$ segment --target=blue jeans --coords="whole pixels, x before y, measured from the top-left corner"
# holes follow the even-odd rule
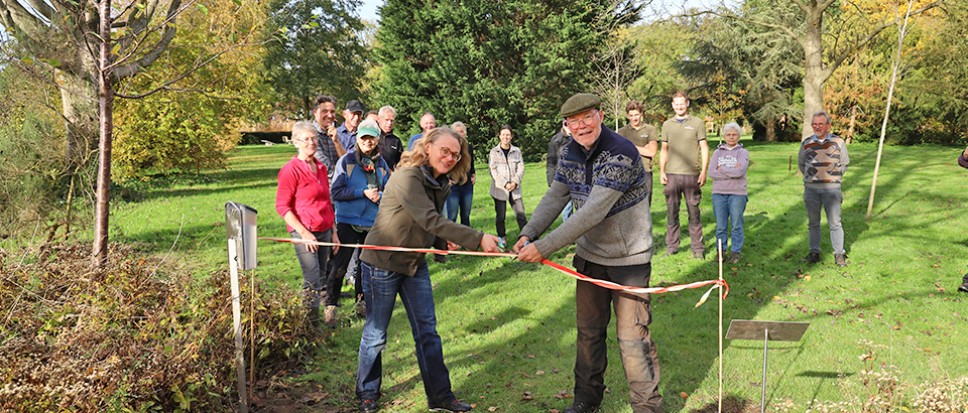
[[[293,243],[294,247],[303,275],[303,281],[304,305],[310,309],[311,314],[315,314],[326,293],[327,267],[328,261],[331,254],[331,247],[320,246],[315,253],[309,251],[304,244]],[[332,229],[321,232],[313,232],[317,242],[332,242]],[[294,230],[290,232],[292,239],[301,239],[299,233]]]
[[[446,203],[446,212],[448,219],[457,223],[458,210],[460,213],[460,224],[470,227],[470,213],[472,206],[474,187],[469,181],[462,185],[456,185],[452,186],[451,191]]]
[[[841,221],[842,194],[840,188],[822,189],[804,187],[804,201],[808,217],[809,251],[821,253],[821,240],[820,218],[821,207],[826,213],[832,247],[834,254],[844,254],[844,233]]]
[[[414,277],[375,267],[364,261],[359,261],[365,299],[366,317],[359,349],[359,361],[356,388],[356,394],[362,400],[367,399],[378,400],[381,394],[382,370],[381,354],[387,343],[387,331],[398,292],[405,308],[416,347],[416,357],[429,404],[445,403],[454,399],[448,370],[444,363],[441,340],[436,330],[436,319],[432,287],[426,262],[422,260]]]
[[[570,200],[565,206],[563,209],[561,213],[561,217],[563,222],[569,218],[574,212],[573,204]]]
[[[731,251],[737,253],[741,252],[744,240],[744,221],[743,216],[748,199],[748,195],[722,194],[712,193],[712,201],[714,212],[716,219],[716,238],[722,246],[724,252],[730,244],[727,235],[727,224],[731,222],[732,228],[731,232],[732,240],[732,244]]]

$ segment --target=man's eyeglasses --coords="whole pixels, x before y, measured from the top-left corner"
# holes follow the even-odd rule
[[[462,157],[460,152],[456,152],[446,147],[441,146],[439,150],[441,157],[447,158],[448,157],[454,159],[455,162],[459,162]]]
[[[564,121],[565,125],[572,129],[578,128],[582,123],[586,126],[593,126],[596,121],[597,111],[596,111],[581,118],[573,119],[567,119]]]

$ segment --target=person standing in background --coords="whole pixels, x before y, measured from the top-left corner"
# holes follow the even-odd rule
[[[749,153],[739,142],[741,133],[741,128],[737,123],[733,122],[725,125],[723,129],[725,143],[719,145],[717,149],[713,152],[707,176],[713,179],[712,190],[712,200],[714,212],[716,219],[716,238],[724,253],[728,246],[732,250],[728,259],[728,263],[739,263],[741,252],[744,241],[744,214],[748,198],[746,173],[750,162]],[[732,245],[727,237],[727,226],[730,222],[732,226]]]
[[[465,124],[459,121],[453,123],[450,127],[461,139],[462,146],[466,145],[470,160],[470,168],[467,174],[464,182],[453,182],[451,188],[451,192],[448,198],[447,205],[445,209],[450,220],[456,222],[459,214],[461,224],[470,227],[470,213],[472,208],[474,187],[476,180],[474,149],[467,137],[467,128]]]
[[[410,137],[407,144],[407,151],[411,150],[418,141],[423,138],[425,134],[436,127],[436,119],[434,115],[429,112],[425,112],[421,117],[419,123],[422,131],[421,132]]]
[[[379,148],[382,156],[392,170],[395,169],[396,165],[399,161],[404,149],[402,141],[393,132],[395,124],[396,110],[391,106],[387,105],[380,108],[378,112],[378,120],[382,135],[380,139]]]
[[[505,224],[507,203],[511,204],[520,231],[527,223],[521,185],[524,174],[524,162],[521,150],[511,144],[513,134],[509,125],[502,125],[499,136],[500,143],[489,152],[489,168],[492,179],[490,194],[494,202],[496,217],[496,230],[503,243],[506,239],[506,226]]]
[[[968,169],[968,147],[961,153],[961,154],[958,158],[958,164],[962,167]],[[968,273],[966,273],[962,279],[963,282],[961,286],[959,286],[958,291],[968,293]]]
[[[709,153],[704,121],[689,114],[689,100],[685,93],[680,91],[673,96],[672,105],[676,116],[664,122],[662,129],[660,159],[660,180],[664,187],[667,209],[666,254],[671,255],[677,253],[680,243],[680,226],[679,215],[682,198],[685,198],[688,215],[688,227],[693,257],[702,260],[705,252],[700,206],[702,195],[701,187],[705,184]]]
[[[335,115],[335,99],[329,96],[321,95],[315,99],[315,105],[312,112],[314,117],[313,123],[316,133],[316,148],[314,156],[319,162],[326,166],[328,173],[328,179],[331,181],[336,162],[347,151],[338,138],[338,133],[337,129],[334,125]]]
[[[549,141],[546,159],[546,176],[548,187],[550,188],[554,179],[560,156],[563,149],[571,139],[571,134],[564,122],[560,129]],[[569,218],[573,212],[573,205],[570,200],[565,206],[561,212],[561,217],[563,221]]]
[[[275,209],[285,222],[292,239],[339,243],[339,237],[333,233],[334,215],[326,166],[315,158],[317,147],[317,127],[307,120],[294,123],[292,130],[292,141],[297,149],[297,154],[279,170]],[[320,303],[326,293],[325,285],[327,264],[330,254],[330,247],[322,247],[311,244],[293,243],[303,276],[303,299],[310,320],[314,325],[318,323]]]
[[[652,162],[658,150],[658,140],[659,136],[656,128],[643,122],[643,106],[638,101],[630,101],[626,107],[626,115],[629,122],[616,132],[634,144],[638,150],[640,156],[647,176],[646,180],[648,188],[648,193],[647,198],[651,209],[653,184],[652,166]]]
[[[343,111],[344,122],[337,130],[338,136],[341,143],[347,152],[352,151],[356,142],[356,130],[364,115],[365,109],[361,103],[357,100],[351,100],[347,102],[346,107]]]
[[[378,148],[380,129],[374,120],[365,120],[358,127],[356,149],[346,154],[338,161],[331,188],[331,194],[335,207],[336,230],[340,240],[346,244],[362,244],[374,222],[385,186],[390,174],[390,168],[382,158]],[[327,326],[335,327],[337,323],[336,312],[339,302],[341,286],[350,266],[356,266],[359,250],[355,248],[342,248],[333,258],[328,274],[327,290],[332,292],[326,296],[324,312],[324,322]],[[365,317],[365,305],[363,301],[362,279],[354,276],[353,284],[355,289],[356,313]]]
[[[841,221],[841,208],[843,200],[841,189],[842,180],[850,162],[845,141],[840,137],[829,132],[831,124],[829,115],[823,111],[813,114],[812,121],[813,135],[803,140],[798,153],[798,168],[804,178],[804,202],[808,218],[809,253],[802,261],[812,264],[820,262],[821,246],[821,208],[826,212],[830,238],[836,265],[842,267],[847,266],[844,242],[845,235]]]

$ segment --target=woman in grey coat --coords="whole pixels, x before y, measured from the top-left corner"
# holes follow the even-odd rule
[[[489,152],[489,168],[492,179],[490,194],[494,201],[496,217],[496,228],[497,234],[503,241],[506,237],[506,231],[505,220],[507,204],[510,203],[515,214],[519,230],[528,224],[523,203],[521,185],[524,174],[524,163],[521,149],[510,144],[513,136],[510,126],[504,124],[499,131],[500,143]]]

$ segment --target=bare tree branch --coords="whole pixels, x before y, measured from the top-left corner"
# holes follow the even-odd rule
[[[174,19],[185,9],[181,7],[181,0],[172,0],[167,13],[166,19],[156,27],[164,27],[164,31],[161,37],[151,50],[133,62],[126,65],[114,67],[112,69],[112,79],[116,80],[132,76],[140,72],[159,58],[168,47],[175,34]],[[119,59],[116,64],[125,61]]]

